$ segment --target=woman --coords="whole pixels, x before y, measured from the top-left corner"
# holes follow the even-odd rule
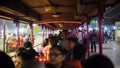
[[[18,52],[15,57],[15,66],[16,68],[20,68],[23,62],[30,60],[34,60],[34,56],[28,52],[26,51],[21,51],[23,52]]]
[[[49,59],[50,57],[50,64],[54,65],[55,67],[56,68],[72,68],[74,67],[68,64],[64,61],[66,57],[67,52],[66,51],[62,46],[54,46],[50,48]]]

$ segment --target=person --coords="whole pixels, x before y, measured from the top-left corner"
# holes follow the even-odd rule
[[[68,34],[68,30],[63,30],[61,34],[61,37],[59,45],[63,46],[61,47],[67,48],[68,40],[67,40],[69,36]]]
[[[0,67],[3,68],[1,67],[6,68],[15,68],[14,64],[12,60],[8,55],[1,51],[0,52]]]
[[[73,52],[73,59],[70,61],[69,62],[72,66],[73,64],[75,68],[83,68],[84,63],[83,63],[85,60],[86,49],[82,44],[78,44],[74,47]],[[81,61],[82,61],[82,62],[81,63]],[[83,64],[83,65],[82,66],[82,64]]]
[[[25,51],[18,52],[15,57],[15,61],[14,64],[15,62],[15,67],[18,68],[20,68],[23,62],[30,60],[34,60],[34,56],[26,51],[24,50]]]
[[[82,38],[82,31],[79,30],[78,33],[78,41],[79,43],[83,43]]]
[[[39,61],[33,60],[29,60],[24,62],[23,62],[21,66],[21,68],[45,68],[45,65],[41,64]]]
[[[96,43],[98,39],[97,32],[96,34],[95,28],[92,33],[90,35],[91,47],[91,54],[93,52],[93,48],[95,53],[96,51]]]
[[[72,60],[73,56],[73,50],[76,44],[78,44],[78,39],[74,37],[70,37],[69,39],[68,37],[68,42],[67,49],[68,53],[67,56],[66,61],[68,61]]]
[[[56,67],[54,68],[74,68],[74,67],[65,62],[66,55],[67,53],[66,49],[61,46],[54,46],[50,48],[50,54],[49,52],[50,62],[48,62]]]
[[[28,48],[32,48],[32,43],[30,41],[26,41],[23,45],[23,47]]]
[[[107,30],[104,34],[104,43],[107,43],[108,39],[108,35]]]
[[[101,54],[96,54],[87,59],[86,64],[85,62],[84,68],[114,68],[114,66],[111,60],[107,57]]]

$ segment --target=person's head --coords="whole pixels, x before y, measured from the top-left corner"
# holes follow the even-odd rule
[[[84,57],[85,57],[86,51],[85,45],[84,47],[82,44],[78,44],[74,47],[73,52],[73,59],[78,60],[79,60]]]
[[[26,48],[30,48],[28,47],[32,48],[32,43],[28,41],[26,41],[23,46]]]
[[[49,34],[49,38],[52,38],[54,36],[51,34]]]
[[[75,37],[70,37],[69,39],[68,37],[68,42],[67,49],[69,50],[73,50],[74,46],[78,43],[78,39]]]
[[[35,57],[36,56],[38,56],[38,52],[34,51],[36,50],[32,48],[26,48],[26,51],[31,54],[31,55]]]
[[[7,68],[15,68],[14,64],[10,57],[4,53],[5,52],[0,51],[0,67]]]
[[[21,66],[21,68],[45,68],[45,66],[38,61],[34,60],[30,60],[23,62]]]
[[[97,30],[93,29],[93,33],[94,32]]]
[[[27,50],[23,47],[19,47],[18,49],[17,47],[16,54],[20,52],[26,51]]]
[[[87,59],[86,64],[85,63],[84,68],[114,68],[114,66],[112,62],[109,58],[105,56],[100,54],[95,54],[97,55],[94,55]]]
[[[23,51],[18,53],[17,54],[15,58],[15,64],[16,68],[20,68],[22,63],[28,60],[34,59],[34,56],[27,52],[27,51]]]
[[[50,48],[49,59],[50,57],[50,63],[54,65],[62,64],[62,61],[63,63],[66,57],[66,53],[67,55],[66,49],[65,49],[61,46],[54,46]]]

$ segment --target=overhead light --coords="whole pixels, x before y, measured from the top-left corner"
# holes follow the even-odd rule
[[[62,14],[60,13],[53,13],[52,16],[53,17],[57,18],[58,17]]]
[[[50,7],[45,7],[45,12],[48,12],[52,10],[54,8]]]

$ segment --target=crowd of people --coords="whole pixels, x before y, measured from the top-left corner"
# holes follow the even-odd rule
[[[79,42],[77,37],[71,35],[67,30],[64,30],[60,32],[59,35],[54,35],[50,34],[49,37],[44,40],[43,45],[42,43],[43,49],[39,51],[41,52],[37,52],[34,50],[32,45],[31,42],[27,41],[23,44],[23,46],[18,48],[16,51],[15,56],[11,58],[3,52],[0,51],[0,66],[6,68],[38,68],[114,68],[114,66],[112,62],[108,57],[104,56],[105,55],[97,54],[93,55],[88,58],[86,58],[86,54],[87,50],[86,45],[83,43],[81,43]],[[93,38],[95,39],[96,34],[95,33],[89,38],[93,41],[91,41],[93,47],[91,48],[95,48],[95,44]],[[41,59],[43,60],[44,58],[44,61],[41,61]],[[96,51],[95,49],[94,51]]]

